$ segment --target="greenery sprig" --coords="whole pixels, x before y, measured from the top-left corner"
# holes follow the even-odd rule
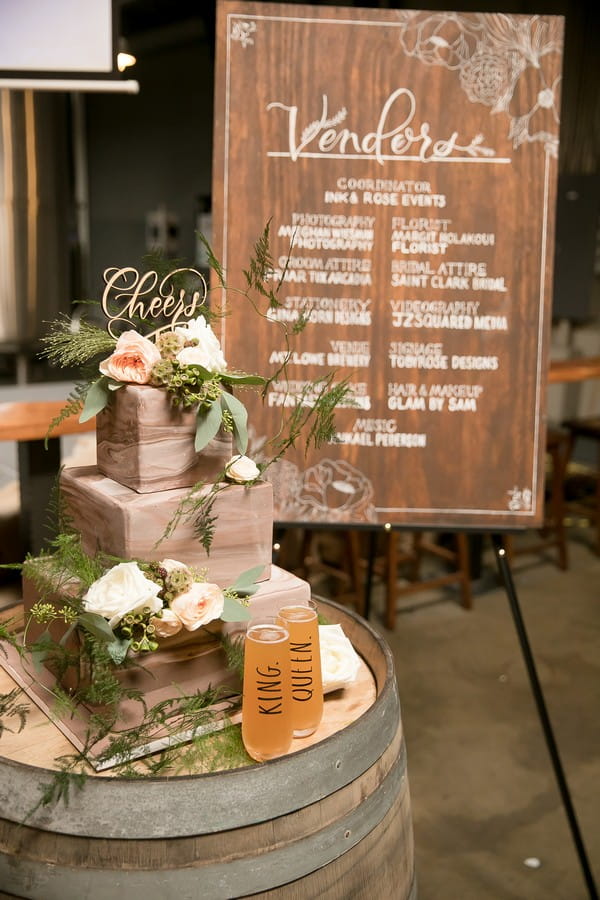
[[[112,352],[116,344],[116,340],[105,330],[82,319],[75,329],[72,320],[65,315],[61,315],[55,322],[51,323],[47,334],[40,339],[44,348],[41,355],[47,358],[50,362],[63,368],[74,366],[80,367],[84,366],[97,357],[106,356]]]

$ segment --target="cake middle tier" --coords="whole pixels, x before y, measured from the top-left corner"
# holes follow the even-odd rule
[[[270,578],[273,534],[272,487],[268,482],[262,482],[249,486],[229,485],[218,490],[209,514],[213,521],[214,532],[209,554],[204,548],[195,532],[194,518],[181,518],[171,534],[165,538],[165,533],[184,500],[190,496],[190,489],[177,489],[141,494],[106,477],[95,467],[65,468],[61,475],[60,488],[72,526],[81,534],[83,551],[93,556],[98,551],[123,559],[140,559],[153,562],[172,557],[190,566],[207,568],[207,580],[223,588],[232,585],[241,573],[259,565],[264,568],[258,582]],[[207,485],[194,496],[206,498],[210,494],[211,486]]]

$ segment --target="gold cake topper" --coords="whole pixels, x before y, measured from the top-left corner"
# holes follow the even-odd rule
[[[204,276],[194,268],[188,267],[179,268],[170,272],[161,279],[156,271],[148,271],[142,275],[133,267],[113,268],[106,268],[103,277],[106,286],[102,295],[101,306],[108,320],[107,330],[112,337],[119,338],[113,330],[114,323],[125,323],[131,326],[136,318],[145,321],[149,319],[168,319],[166,324],[148,333],[146,337],[153,336],[163,331],[173,329],[180,319],[188,319],[193,317],[197,309],[205,303],[207,296],[207,285]],[[186,288],[176,288],[174,284],[175,277],[184,273],[194,275],[200,283],[200,289],[189,292]]]

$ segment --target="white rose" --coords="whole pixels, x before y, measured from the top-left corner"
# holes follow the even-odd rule
[[[188,322],[184,326],[176,327],[174,332],[187,342],[196,341],[196,346],[184,347],[176,356],[177,361],[183,365],[200,365],[212,372],[225,372],[227,365],[218,340],[211,327],[202,315]]]
[[[352,683],[356,680],[360,666],[360,658],[354,649],[349,639],[345,635],[340,624],[333,625],[319,625],[319,634],[323,688],[324,693],[339,689]]]
[[[244,483],[255,480],[260,474],[260,470],[253,460],[246,456],[242,455],[237,455],[232,457],[226,468],[226,476],[237,483]]]
[[[180,632],[183,626],[181,621],[175,613],[170,609],[167,608],[163,609],[161,617],[152,617],[151,622],[155,629],[155,635],[159,638],[167,638],[175,635]]]
[[[160,586],[146,578],[135,562],[117,564],[91,586],[83,598],[84,610],[97,614],[107,619],[110,627],[114,628],[127,613],[139,612],[147,608],[154,614],[162,608],[162,602],[158,595]]]
[[[161,358],[160,352],[153,342],[132,330],[124,332],[118,339],[115,350],[112,355],[98,364],[101,373],[118,381],[131,383],[144,384],[149,383],[152,368]]]
[[[224,596],[217,584],[194,582],[189,589],[175,598],[171,603],[171,609],[180,620],[185,628],[190,631],[194,631],[206,624],[220,617],[224,606]]]

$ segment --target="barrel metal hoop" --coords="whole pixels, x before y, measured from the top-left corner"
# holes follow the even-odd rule
[[[92,897],[96,900],[114,900],[115,885],[122,883],[130,900],[195,900],[199,895],[208,900],[244,897],[284,885],[302,878],[333,862],[358,844],[378,826],[397,801],[406,777],[406,753],[404,744],[387,776],[373,793],[344,817],[328,827],[282,847],[256,857],[235,859],[205,866],[183,868],[178,870],[127,870],[125,881],[122,870],[71,868],[58,865],[51,866],[29,859],[0,856],[0,881],[7,890],[21,890],[27,883],[29,900],[64,900],[65,896]]]

